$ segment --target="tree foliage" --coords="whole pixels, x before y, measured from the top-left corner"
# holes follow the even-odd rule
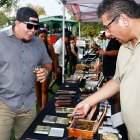
[[[95,22],[93,23],[81,23],[81,36],[85,36],[88,37],[91,33],[93,36],[97,36],[102,29],[103,31],[103,27],[101,23]]]
[[[0,18],[1,16],[0,21],[0,28],[2,28],[6,26],[11,25],[12,23],[15,19],[16,18],[12,15],[10,14],[16,11],[19,7],[16,5],[18,5],[18,1],[20,0],[0,0],[0,7],[1,5],[0,12]],[[40,15],[46,15],[45,9],[44,8],[39,6],[35,6],[29,3],[30,4],[25,5],[32,8],[36,10],[39,16]]]
[[[44,7],[38,6],[39,5],[36,6],[30,3],[26,5],[26,6],[31,8],[35,10],[37,10],[35,11],[39,14],[37,15],[46,15],[46,13]]]
[[[89,35],[97,36],[100,32],[102,29],[103,31],[103,25],[101,23],[97,22],[92,22],[94,23],[81,23],[81,36],[84,37],[89,37]],[[71,16],[71,20],[73,20],[78,21],[76,17],[75,16]],[[77,27],[78,29],[78,24]]]
[[[13,17],[12,17],[11,13],[13,13],[16,8],[17,10],[17,4],[19,0],[0,0],[0,7],[1,5],[0,12],[0,18],[1,16],[0,21],[0,28],[2,28],[11,24],[13,20],[11,20],[15,18]]]
[[[72,14],[71,19],[71,20],[78,21],[76,17],[77,16],[73,16]]]
[[[0,7],[3,7],[10,8],[14,5],[16,5],[19,0],[0,0]]]
[[[0,21],[0,26],[2,29],[3,25],[4,25],[10,22],[9,18],[2,12],[0,12],[0,18],[1,16]]]

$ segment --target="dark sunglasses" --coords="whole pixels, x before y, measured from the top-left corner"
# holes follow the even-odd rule
[[[22,22],[25,23],[27,25],[27,29],[33,29],[34,27],[34,30],[38,30],[39,26],[40,25],[35,25],[30,23]]]
[[[109,29],[109,27],[116,19],[117,18],[119,17],[119,15],[117,16],[111,20],[108,24],[109,25],[104,26],[104,29],[107,30]]]

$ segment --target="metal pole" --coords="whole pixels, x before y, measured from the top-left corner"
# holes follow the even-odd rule
[[[82,45],[80,44],[81,34],[81,25],[79,20],[79,45]]]
[[[65,70],[65,48],[66,50],[65,45],[65,5],[66,1],[64,0],[63,3],[63,39],[62,52],[62,84],[64,82]]]

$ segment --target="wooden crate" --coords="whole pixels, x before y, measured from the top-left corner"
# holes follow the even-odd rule
[[[76,70],[87,70],[91,67],[87,64],[77,64],[76,66]]]
[[[84,119],[73,119],[72,123],[71,124],[68,129],[68,135],[71,136],[77,137],[77,138],[81,135],[82,138],[93,139],[94,137],[94,135],[97,131],[102,122],[105,115],[107,111],[107,107],[106,106],[100,118],[98,119],[100,120],[94,120],[96,121]]]

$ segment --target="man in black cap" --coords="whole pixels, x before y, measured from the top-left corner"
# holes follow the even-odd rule
[[[36,11],[28,7],[23,7],[18,10],[15,23],[12,27],[7,29],[0,32],[0,90],[0,139],[4,140],[8,140],[10,137],[10,133],[13,126],[14,126],[15,130],[16,139],[19,139],[26,129],[31,123],[34,119],[36,115],[36,106],[35,102],[36,100],[34,87],[35,83],[35,79],[39,80],[42,84],[46,79],[46,72],[51,70],[51,62],[46,50],[45,44],[41,40],[34,36],[39,26],[39,22],[38,15]],[[44,67],[36,71],[35,66],[40,66]],[[36,76],[34,73],[34,69],[36,72]]]

